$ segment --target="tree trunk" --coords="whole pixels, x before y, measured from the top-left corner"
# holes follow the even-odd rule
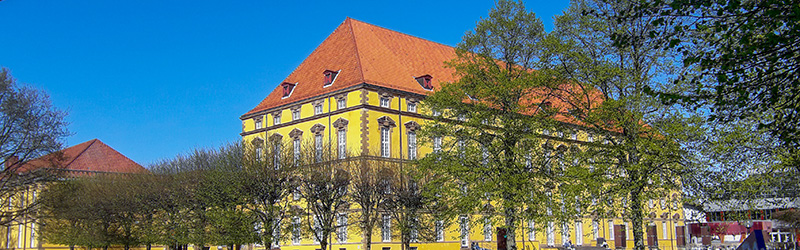
[[[150,243],[147,243],[146,246],[146,250],[151,250],[152,246]]]
[[[515,238],[515,231],[516,227],[515,226],[517,221],[516,214],[516,209],[512,207],[507,207],[505,213],[506,218],[505,222],[506,232],[506,242],[507,250],[516,250],[517,248]]]
[[[364,232],[363,239],[362,239],[364,242],[364,249],[367,250],[371,250],[371,246],[372,230],[370,229],[365,229]]]
[[[645,250],[645,245],[643,241],[643,213],[641,201],[641,191],[635,189],[630,192],[631,204],[631,214],[630,219],[632,224],[632,228],[627,230],[633,230],[634,242],[634,250]]]

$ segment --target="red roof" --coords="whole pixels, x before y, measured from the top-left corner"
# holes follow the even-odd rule
[[[144,173],[148,172],[145,168],[120,153],[97,139],[88,141],[65,149],[57,153],[47,155],[30,161],[21,168],[28,170],[42,168],[54,168],[62,170],[73,170],[118,173]]]
[[[288,98],[283,98],[282,88],[278,87],[255,107],[244,115],[261,111],[326,93],[365,83],[421,94],[429,93],[414,78],[425,75],[432,76],[433,89],[439,89],[439,82],[451,82],[456,80],[453,68],[445,68],[445,62],[456,58],[455,49],[449,46],[394,31],[348,18],[335,29],[283,82],[298,83]],[[340,71],[332,85],[323,88],[324,70]]]

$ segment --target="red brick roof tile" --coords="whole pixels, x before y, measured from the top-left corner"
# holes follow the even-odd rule
[[[453,68],[446,68],[444,62],[455,58],[455,48],[348,18],[312,52],[283,82],[298,83],[290,97],[283,98],[282,89],[278,87],[254,108],[246,113],[246,115],[322,94],[342,89],[363,83],[367,83],[420,94],[428,93],[414,78],[418,76],[431,75],[434,89],[438,89],[440,82],[450,82],[455,80]],[[341,70],[331,86],[323,87],[323,74],[325,70]]]
[[[41,168],[56,168],[62,170],[74,170],[119,173],[144,173],[148,172],[145,168],[120,153],[97,139],[95,139],[64,149],[57,153],[50,154],[30,161],[24,165],[21,169],[29,170]]]

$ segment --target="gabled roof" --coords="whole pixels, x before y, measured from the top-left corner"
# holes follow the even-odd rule
[[[24,165],[21,169],[30,170],[41,168],[53,168],[61,170],[72,170],[117,173],[144,173],[148,172],[145,168],[120,153],[97,139],[95,139],[64,149],[59,152],[47,155],[30,161]]]
[[[414,78],[425,75],[431,75],[434,90],[439,88],[439,83],[455,81],[453,69],[445,67],[445,62],[456,58],[455,48],[348,18],[333,31],[283,82],[298,83],[289,97],[283,98],[282,88],[277,87],[254,108],[247,112],[245,116],[254,113],[326,93],[365,83],[426,95],[428,92]],[[323,88],[323,73],[326,70],[340,71],[332,85]]]

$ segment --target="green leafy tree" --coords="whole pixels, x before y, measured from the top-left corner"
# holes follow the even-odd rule
[[[544,112],[551,97],[547,87],[555,82],[545,71],[534,71],[542,67],[542,44],[545,34],[542,22],[532,13],[527,11],[521,2],[511,1],[498,1],[487,17],[480,20],[474,30],[466,34],[456,48],[457,58],[448,64],[455,70],[459,80],[449,83],[443,83],[440,89],[425,98],[424,106],[434,112],[433,121],[424,128],[423,137],[432,138],[436,152],[428,155],[420,161],[421,168],[440,174],[439,191],[450,209],[450,217],[480,213],[484,214],[507,229],[507,246],[511,249],[516,249],[516,232],[523,217],[539,213],[528,213],[522,210],[527,206],[532,211],[544,211],[542,201],[546,196],[540,191],[546,189],[547,176],[541,171],[543,161],[540,153],[542,142],[541,131],[554,125],[550,112]]]
[[[681,190],[680,178],[684,172],[685,161],[683,150],[673,136],[683,134],[689,128],[683,123],[686,113],[678,107],[665,105],[646,93],[649,89],[671,90],[680,86],[671,85],[679,72],[675,59],[679,56],[674,50],[666,49],[653,35],[663,31],[664,27],[651,25],[651,16],[635,16],[627,18],[616,18],[622,13],[633,11],[638,5],[633,2],[600,1],[573,1],[562,17],[557,17],[555,29],[548,38],[548,67],[558,73],[553,76],[569,83],[551,86],[563,105],[553,110],[559,115],[575,121],[593,136],[593,140],[586,142],[580,150],[566,151],[579,165],[590,166],[579,182],[594,188],[589,192],[598,197],[605,197],[607,201],[596,204],[621,210],[621,214],[608,214],[608,216],[621,216],[631,221],[636,249],[644,249],[643,223],[647,216],[648,208],[643,204],[666,197],[672,192]],[[625,37],[627,42],[622,43],[615,39]]]

